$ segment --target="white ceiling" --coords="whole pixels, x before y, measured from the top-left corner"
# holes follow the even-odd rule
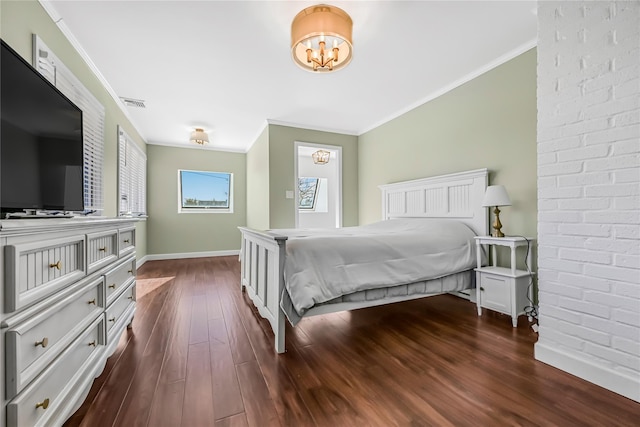
[[[210,149],[246,151],[268,122],[359,135],[425,102],[534,46],[536,37],[535,1],[338,1],[329,3],[345,10],[353,19],[354,58],[347,67],[334,73],[310,73],[295,65],[290,54],[290,25],[295,15],[304,8],[322,2],[298,1],[41,1],[72,35],[117,95],[145,100],[147,109],[125,107],[134,125],[149,144],[188,145],[189,133],[198,125],[210,133]]]

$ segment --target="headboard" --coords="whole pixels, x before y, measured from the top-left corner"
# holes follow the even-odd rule
[[[416,217],[443,218],[449,218],[458,220],[467,224],[479,235],[489,235],[489,223],[488,208],[481,206],[485,191],[488,184],[488,171],[486,168],[414,180],[382,185],[378,186],[382,192],[383,219]]]

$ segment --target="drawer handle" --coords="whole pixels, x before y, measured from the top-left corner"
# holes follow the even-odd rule
[[[104,252],[108,249],[105,247],[101,247],[103,248],[99,248],[97,249],[101,252]]]
[[[88,343],[88,346],[92,346],[94,347],[96,346],[96,342],[94,339],[92,342]]]
[[[94,305],[96,304],[96,300],[95,298],[87,302],[90,306],[92,304]]]
[[[133,273],[133,270],[128,270],[128,273],[131,274]]]
[[[53,263],[48,266],[51,268],[57,268],[55,269],[60,270],[62,266],[60,259],[57,263]]]
[[[484,287],[480,287],[480,289],[481,291],[485,291]]]
[[[123,243],[130,243],[130,240],[129,239],[125,239],[124,241],[123,239]]]
[[[35,342],[35,346],[42,346],[43,348],[47,347],[48,343],[48,338],[46,337],[41,340],[43,341]]]
[[[116,287],[116,284],[112,284],[108,286],[108,288],[113,289],[117,288]]]
[[[46,410],[49,406],[50,401],[49,398],[46,398],[45,400],[39,403],[36,403],[35,407],[36,409],[41,408]]]
[[[116,318],[114,317],[110,319],[108,319],[110,323],[111,322],[115,322]]]
[[[133,296],[129,296],[128,298],[129,300],[133,300]]]

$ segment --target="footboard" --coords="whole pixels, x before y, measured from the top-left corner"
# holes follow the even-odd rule
[[[247,293],[262,316],[269,321],[275,336],[275,348],[278,353],[283,353],[285,349],[285,317],[279,305],[280,299],[284,286],[284,278],[283,273],[286,241],[287,237],[243,227],[238,227],[242,234],[242,243],[240,256],[241,266],[241,288],[245,289]]]

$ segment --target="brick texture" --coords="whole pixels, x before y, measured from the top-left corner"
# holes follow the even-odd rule
[[[640,1],[539,1],[538,10],[538,192],[539,343],[594,365],[638,378],[640,374],[640,59]]]

